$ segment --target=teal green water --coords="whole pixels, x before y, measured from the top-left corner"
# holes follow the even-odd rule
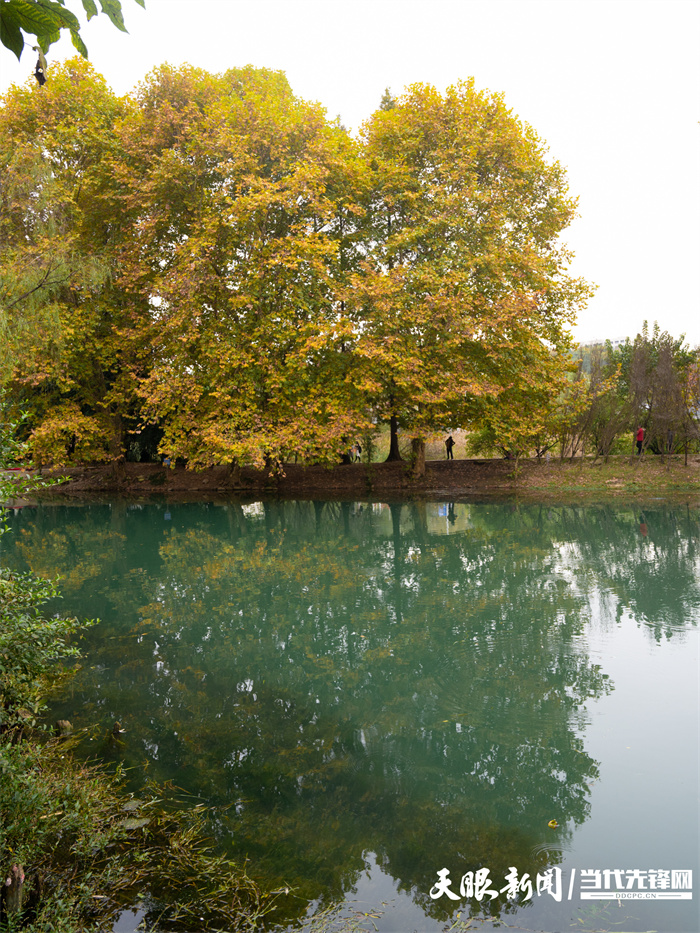
[[[288,917],[303,916],[309,904],[343,902],[347,910],[379,908],[378,930],[437,931],[470,911],[484,929],[501,920],[532,930],[698,931],[698,701],[697,623],[700,616],[700,509],[696,506],[551,506],[464,502],[141,504],[122,502],[76,506],[44,506],[14,515],[14,534],[2,537],[4,560],[63,578],[61,612],[102,619],[82,643],[86,661],[54,712],[90,732],[84,746],[91,752],[129,765],[135,790],[146,780],[173,780],[191,799],[215,807],[212,829],[221,847],[249,858],[252,872],[269,884],[293,887]],[[469,873],[486,868],[496,896],[469,897]],[[613,897],[594,871],[611,871],[612,889],[648,893],[642,898]],[[127,729],[120,747],[104,740],[116,719]],[[452,898],[435,886],[442,869],[448,869]],[[560,901],[544,884],[560,883]],[[508,891],[514,868],[521,887]]]

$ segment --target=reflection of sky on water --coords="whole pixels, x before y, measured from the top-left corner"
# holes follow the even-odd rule
[[[607,864],[629,861],[631,851],[641,866],[697,867],[698,837],[686,829],[698,826],[698,629],[688,629],[683,638],[656,645],[633,619],[625,615],[619,624],[588,639],[591,660],[602,663],[616,685],[613,693],[588,705],[590,720],[585,736],[587,751],[601,763],[600,779],[592,787],[591,818],[577,830],[574,842],[578,862],[589,861],[595,856]]]
[[[377,931],[408,931],[419,930],[426,922],[425,913],[417,906],[410,893],[399,890],[397,882],[378,865],[376,855],[370,852],[365,854],[366,867],[354,885],[354,891],[346,897],[344,908],[340,910],[341,915],[353,917],[363,913],[375,914],[371,919]],[[444,923],[435,923],[435,930],[444,929]]]
[[[635,900],[624,903],[585,902],[578,899],[578,883],[571,902],[558,904],[545,895],[534,896],[531,905],[519,911],[516,929],[549,931],[572,928],[693,933],[700,929],[700,866],[698,858],[698,792],[700,788],[698,757],[700,671],[697,629],[688,629],[687,638],[657,646],[629,615],[618,626],[602,629],[594,618],[586,634],[591,663],[600,663],[616,686],[610,694],[592,701],[582,713],[586,751],[601,764],[599,779],[590,784],[591,813],[588,819],[574,831],[561,863],[563,877],[569,879],[572,869],[592,868],[693,869],[693,902]],[[428,920],[407,892],[398,890],[397,882],[383,871],[372,852],[367,854],[367,867],[347,897],[341,915],[348,916],[378,908],[380,916],[371,920],[379,933],[442,933],[446,923]],[[556,836],[544,826],[541,847],[557,848]],[[479,921],[473,929],[503,929],[503,925]],[[435,871],[450,866],[452,879],[458,878],[460,865],[434,865]],[[425,852],[428,864],[432,854]]]
[[[112,928],[112,933],[133,933],[144,928],[140,926],[146,915],[146,911],[138,908],[133,908],[121,913]]]

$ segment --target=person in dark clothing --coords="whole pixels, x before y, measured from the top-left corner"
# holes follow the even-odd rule
[[[445,440],[445,444],[447,453],[447,459],[454,459],[453,452],[453,448],[455,443],[451,435]]]

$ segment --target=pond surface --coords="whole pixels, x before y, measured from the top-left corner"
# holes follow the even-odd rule
[[[192,800],[215,807],[211,828],[223,850],[250,858],[250,872],[268,885],[291,887],[287,924],[319,905],[341,902],[346,912],[371,912],[366,928],[399,933],[467,929],[493,929],[499,922],[519,930],[698,931],[698,620],[700,616],[700,510],[697,505],[581,506],[463,502],[287,502],[151,504],[41,505],[13,515],[14,534],[2,537],[3,558],[12,565],[63,577],[61,612],[102,619],[83,640],[84,664],[54,714],[88,730],[87,751],[130,766],[135,792],[148,780],[173,780]],[[105,740],[116,719],[126,731],[119,747]]]

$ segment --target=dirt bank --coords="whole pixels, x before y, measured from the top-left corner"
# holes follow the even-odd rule
[[[235,477],[223,466],[197,472],[180,467],[169,468],[156,464],[126,463],[77,467],[52,472],[67,481],[51,490],[51,495],[74,496],[113,494],[144,497],[157,494],[178,498],[260,495],[342,497],[356,497],[398,495],[448,495],[455,496],[519,494],[535,496],[609,494],[667,495],[682,492],[700,496],[700,458],[695,457],[685,466],[681,457],[663,462],[658,458],[649,456],[638,462],[628,457],[612,458],[607,464],[600,461],[520,461],[517,472],[512,461],[475,459],[427,461],[425,476],[412,477],[409,463],[388,463],[300,466],[286,463],[281,473],[271,475],[266,471],[244,468]]]

